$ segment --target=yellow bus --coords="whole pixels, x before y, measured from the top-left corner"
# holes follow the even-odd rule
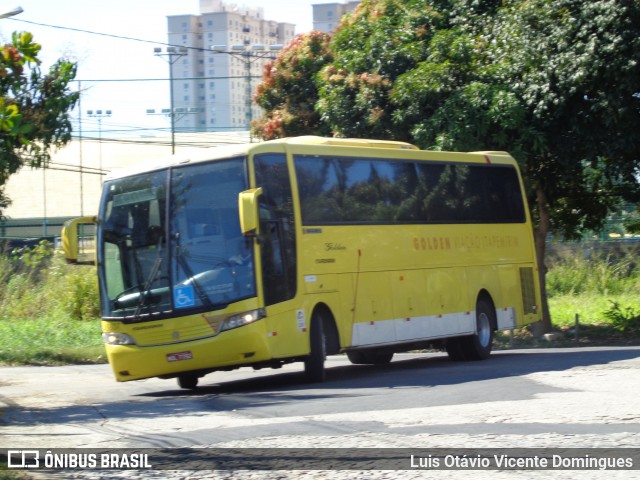
[[[291,362],[303,362],[308,381],[323,381],[326,355],[343,353],[356,364],[382,364],[390,362],[394,353],[439,345],[455,360],[477,360],[489,357],[495,331],[515,328],[540,320],[540,294],[531,222],[517,165],[505,152],[458,153],[421,150],[404,142],[312,137],[299,137],[252,144],[207,149],[200,158],[184,158],[110,174],[105,181],[97,221],[96,253],[101,299],[103,340],[116,380],[125,381],[154,377],[177,378],[181,388],[196,388],[199,378],[211,372],[242,367],[277,368]],[[69,260],[74,260],[74,228],[91,219],[80,219],[67,226],[64,234]]]

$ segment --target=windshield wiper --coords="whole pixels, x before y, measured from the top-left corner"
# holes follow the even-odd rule
[[[150,289],[157,276],[161,266],[163,259],[161,255],[161,251],[159,250],[155,260],[148,277],[140,293],[136,308],[134,315],[135,319],[139,319],[140,314],[146,300],[150,294]]]
[[[163,261],[164,260],[162,248],[162,237],[159,236],[157,246],[157,253],[152,266],[143,286],[139,296],[134,314],[134,319],[139,320],[142,309],[147,299],[151,293],[151,286],[155,281]],[[139,264],[138,253],[134,250],[134,256]]]

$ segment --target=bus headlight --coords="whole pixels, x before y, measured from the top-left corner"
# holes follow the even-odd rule
[[[252,323],[265,317],[266,313],[264,309],[256,309],[229,317],[223,321],[220,332],[236,328]]]
[[[110,345],[135,345],[136,343],[134,339],[129,335],[121,333],[110,332],[106,332],[102,334],[102,338],[104,343]]]

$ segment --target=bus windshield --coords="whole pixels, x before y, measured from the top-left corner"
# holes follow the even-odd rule
[[[197,310],[203,311],[220,309],[235,301],[256,295],[252,242],[244,238],[240,231],[238,211],[238,194],[247,188],[246,158],[234,158],[228,160],[184,166],[117,179],[106,183],[99,218],[99,275],[103,301],[102,317],[138,321],[184,315]]]

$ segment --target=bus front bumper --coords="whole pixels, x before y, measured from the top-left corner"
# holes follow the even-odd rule
[[[123,382],[153,377],[170,377],[193,372],[213,371],[219,369],[230,369],[270,360],[270,354],[266,335],[260,321],[255,323],[224,332],[216,336],[191,341],[162,345],[148,346],[126,345],[105,345],[109,362],[117,381]]]

